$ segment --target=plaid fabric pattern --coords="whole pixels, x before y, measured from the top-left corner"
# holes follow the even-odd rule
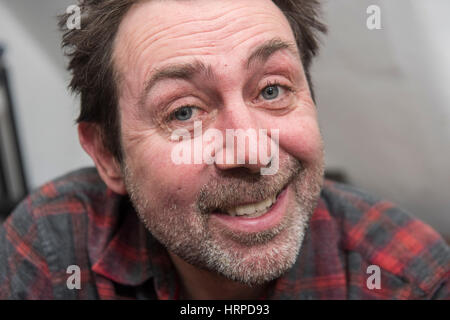
[[[180,299],[180,283],[165,248],[155,240],[139,220],[127,198],[116,195],[106,188],[94,168],[74,172],[45,185],[23,201],[0,228],[0,299]],[[392,203],[373,198],[349,186],[326,181],[295,266],[274,282],[264,298],[271,299],[450,299],[450,249],[439,235],[428,226],[395,207]],[[72,265],[79,266],[81,273],[81,289],[69,289],[67,268]],[[369,289],[367,267],[377,265],[380,269],[380,288]]]

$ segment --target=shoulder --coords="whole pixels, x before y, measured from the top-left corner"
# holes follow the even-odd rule
[[[89,202],[100,196],[104,196],[106,191],[106,187],[95,168],[83,168],[69,173],[53,180],[45,184],[30,194],[26,200],[28,201],[32,208],[40,208],[49,204],[60,203],[66,200],[77,199],[81,202]]]
[[[90,208],[98,203],[103,203],[107,196],[107,189],[98,174],[95,168],[84,168],[69,173],[53,180],[36,189],[25,198],[12,213],[5,223],[5,225],[11,224],[18,228],[26,228],[31,223],[35,223],[42,233],[47,233],[51,230],[53,234],[67,235],[68,231],[72,229],[72,225],[74,220],[82,222],[86,222],[87,216],[86,214]]]
[[[93,207],[103,205],[108,197],[108,191],[94,168],[85,168],[70,173],[47,183],[34,191],[21,202],[0,228],[0,268],[3,274],[0,278],[0,296],[4,295],[3,289],[10,287],[10,296],[16,298],[34,298],[34,295],[44,294],[43,299],[58,296],[58,290],[65,287],[65,279],[64,275],[67,267],[74,264],[80,265],[88,261],[86,241],[89,221],[89,212],[94,210]],[[18,282],[13,285],[11,281]]]
[[[364,265],[377,265],[393,280],[409,285],[412,294],[413,290],[417,296],[431,297],[439,288],[448,285],[450,270],[450,250],[448,246],[439,234],[429,226],[392,203],[370,195],[359,189],[348,185],[326,181],[323,188],[321,198],[325,203],[331,215],[340,227],[342,249],[351,256],[357,256],[357,259],[349,259],[349,264],[356,260],[363,261]]]

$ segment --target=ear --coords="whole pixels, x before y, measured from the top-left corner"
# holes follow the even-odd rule
[[[115,158],[106,148],[103,143],[99,126],[92,123],[82,122],[78,124],[78,130],[79,140],[82,147],[87,152],[94,162],[101,178],[109,188],[116,193],[124,195],[127,194],[121,169],[119,164]]]

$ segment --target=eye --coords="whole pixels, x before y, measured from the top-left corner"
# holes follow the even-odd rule
[[[280,88],[282,91],[282,88],[278,85],[269,85],[264,88],[261,93],[262,97],[267,100],[273,100],[277,98],[280,94]]]
[[[191,119],[194,112],[194,109],[196,109],[196,107],[188,106],[184,106],[174,111],[172,115],[172,118],[177,120],[180,121],[186,121]]]

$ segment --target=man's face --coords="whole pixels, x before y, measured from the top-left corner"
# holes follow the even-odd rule
[[[322,143],[317,121],[315,109],[289,23],[280,10],[269,0],[223,0],[219,1],[198,0],[194,1],[145,1],[134,6],[121,23],[114,50],[114,64],[120,76],[119,87],[122,141],[126,187],[140,216],[154,236],[174,254],[197,267],[217,272],[231,279],[250,284],[258,284],[277,278],[295,262],[309,218],[315,207],[322,183],[323,169]],[[259,169],[268,163],[244,164],[175,164],[172,158],[172,150],[178,143],[193,144],[204,141],[198,136],[184,142],[172,141],[171,136],[174,130],[183,129],[193,133],[194,121],[201,121],[203,130],[214,128],[226,135],[226,129],[266,129],[270,138],[277,129],[279,133],[279,170],[273,175],[261,175]],[[220,153],[229,147],[224,145]]]

